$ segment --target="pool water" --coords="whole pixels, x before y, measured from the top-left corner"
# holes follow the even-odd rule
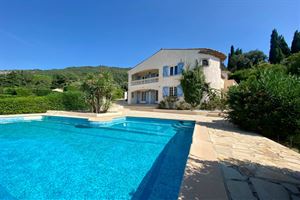
[[[82,119],[46,116],[38,120],[4,120],[0,118],[0,199],[144,199],[177,199],[192,138],[194,122],[188,121],[165,120],[148,118],[139,118],[129,117],[116,119],[108,123],[92,122]]]

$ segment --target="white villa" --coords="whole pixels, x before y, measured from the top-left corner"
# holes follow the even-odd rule
[[[208,82],[211,88],[220,90],[224,89],[224,82],[225,77],[222,77],[221,64],[226,58],[224,54],[215,50],[204,48],[193,48],[189,49],[162,49],[160,50],[150,57],[137,65],[128,72],[128,104],[155,104],[160,102],[165,96],[177,96],[179,99],[183,97],[183,92],[180,83],[181,74],[183,70],[188,67],[193,68],[196,62],[203,66],[203,70],[206,78],[206,82]]]

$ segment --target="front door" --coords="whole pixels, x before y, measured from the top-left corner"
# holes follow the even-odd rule
[[[149,103],[151,104],[155,104],[156,100],[156,91],[155,90],[151,90],[150,92],[149,90]]]

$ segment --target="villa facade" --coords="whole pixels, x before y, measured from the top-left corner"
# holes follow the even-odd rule
[[[136,66],[128,72],[128,104],[155,104],[160,102],[164,97],[171,96],[176,96],[181,100],[183,97],[183,92],[180,83],[181,76],[184,69],[195,67],[196,62],[203,66],[203,70],[207,83],[209,83],[210,87],[219,90],[224,89],[224,79],[221,72],[221,64],[227,57],[222,53],[211,49],[201,48],[194,48],[192,49],[161,49],[153,55]]]

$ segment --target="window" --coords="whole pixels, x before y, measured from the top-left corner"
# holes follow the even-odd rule
[[[173,92],[174,90],[174,96],[178,97],[177,96],[177,87],[174,87]]]
[[[169,96],[173,96],[173,91],[174,93],[173,87],[170,87],[169,90]]]
[[[207,59],[203,59],[202,62],[203,67],[204,66],[208,66],[209,64],[208,60]]]
[[[174,74],[174,67],[170,67],[170,76],[173,76]]]
[[[155,94],[155,100],[157,103],[158,99],[158,91],[156,89]]]
[[[170,67],[170,74],[169,72],[170,76],[171,76],[179,74],[178,73],[178,66],[173,66],[175,67]]]
[[[178,66],[175,66],[174,69],[174,75],[177,75],[178,73]]]
[[[141,101],[146,101],[146,92],[142,92]]]
[[[170,87],[169,90],[169,96],[177,96],[177,88],[175,87]]]
[[[131,93],[131,98],[134,98],[134,92]]]

